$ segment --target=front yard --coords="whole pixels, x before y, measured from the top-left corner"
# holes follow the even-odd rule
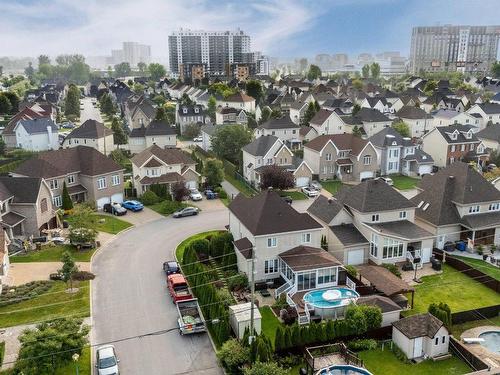
[[[132,226],[132,224],[124,220],[115,217],[110,215],[97,214],[98,218],[96,229],[101,232],[104,232],[112,234],[116,234]]]
[[[448,304],[453,312],[464,311],[498,304],[499,299],[497,293],[446,264],[443,264],[443,273],[437,275],[425,276],[421,278],[423,282],[415,287],[415,307],[405,315],[410,315],[427,311],[429,304],[434,303],[444,302]]]
[[[400,190],[407,190],[415,188],[416,185],[420,180],[416,178],[405,176],[399,175],[395,175],[397,176],[390,176],[394,183],[394,187]]]
[[[477,269],[490,276],[500,281],[500,268],[493,265],[481,259],[477,259],[466,257],[461,257],[457,256],[455,257],[459,259],[472,267]]]
[[[82,353],[78,361],[78,375],[92,375],[91,360],[91,348],[87,347],[82,350]],[[65,366],[57,369],[54,374],[57,375],[66,375],[76,373],[76,367],[74,362],[70,362]]]
[[[278,191],[278,194],[283,197],[287,196],[291,197],[293,201],[301,200],[305,200],[309,198],[306,195],[300,191]]]
[[[326,190],[332,194],[333,195],[335,195],[338,190],[342,187],[342,182],[337,180],[332,180],[330,181],[321,181],[322,188]]]
[[[162,215],[167,216],[171,215],[172,214],[176,211],[183,208],[187,207],[192,206],[183,202],[180,202],[168,200],[164,200],[164,201],[151,205],[147,206],[148,207],[154,211]]]
[[[366,368],[375,375],[398,375],[402,374],[421,375],[426,375],[430,374],[437,375],[456,375],[469,373],[471,370],[466,364],[455,357],[439,361],[426,360],[417,364],[409,363],[405,363],[399,360],[389,348],[385,348],[385,350],[379,349],[367,351],[363,351],[359,353],[359,357],[363,360]]]
[[[86,317],[90,315],[90,302],[89,298],[90,294],[89,285],[89,281],[80,282],[78,292],[74,293],[67,293],[68,285],[61,281],[55,281],[52,285],[46,292],[32,296],[32,298],[15,303],[7,305],[0,300],[0,328],[24,324],[36,323],[38,322],[61,317]],[[78,282],[74,282],[75,287]]]
[[[65,251],[69,251],[76,262],[89,262],[96,249],[78,250],[75,246],[69,245],[44,245],[41,250],[30,252],[24,256],[22,254],[10,257],[10,263],[15,263],[47,262],[60,262],[62,255]]]

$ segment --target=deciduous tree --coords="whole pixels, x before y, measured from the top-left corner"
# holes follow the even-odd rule
[[[365,78],[369,78],[370,74],[370,66],[367,64],[365,64],[362,68],[362,77]]]
[[[243,127],[235,125],[237,126],[225,126],[218,129],[213,136],[211,141],[212,147],[216,155],[220,158],[229,160],[235,164],[239,164],[241,148],[251,142],[252,136],[250,132]]]
[[[175,201],[180,202],[184,199],[183,198],[189,195],[189,190],[182,181],[177,181],[179,182],[174,183],[171,188],[172,196]]]
[[[70,251],[65,251],[62,256],[61,258],[61,262],[63,263],[62,267],[59,271],[59,272],[62,276],[62,280],[70,284],[70,289],[72,289],[72,282],[73,276],[77,271],[78,273],[78,268],[74,260],[69,252]]]
[[[208,185],[214,187],[219,186],[223,180],[224,176],[223,163],[219,160],[212,158],[205,160],[203,174]]]
[[[130,65],[128,62],[123,62],[119,64],[116,64],[114,67],[114,72],[116,77],[123,77],[130,76],[132,72]]]
[[[113,118],[111,126],[111,129],[113,132],[114,145],[122,145],[127,144],[128,138],[126,132],[125,132],[123,127],[119,120],[117,118]]]
[[[411,131],[409,125],[403,121],[398,121],[394,123],[393,122],[392,126],[401,136],[406,137],[411,137]]]
[[[207,112],[209,116],[212,123],[215,123],[216,119],[216,100],[214,96],[212,94],[209,98],[207,106]]]
[[[322,73],[320,68],[317,65],[311,64],[308,71],[307,76],[308,79],[310,80],[314,80],[320,78]]]
[[[265,189],[270,187],[281,190],[285,190],[294,187],[294,183],[295,185],[293,174],[285,169],[279,166],[274,165],[264,166],[261,171],[260,176],[261,183],[260,185],[261,189]]]
[[[247,94],[255,99],[257,105],[259,103],[264,93],[260,81],[254,80],[249,80],[246,84],[246,90]]]
[[[379,64],[374,62],[375,63],[372,63],[370,67],[371,73],[372,78],[377,79],[379,78],[380,74],[380,66]]]

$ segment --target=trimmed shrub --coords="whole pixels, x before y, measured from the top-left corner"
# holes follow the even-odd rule
[[[72,279],[76,281],[83,281],[92,280],[96,277],[95,276],[93,273],[86,271],[77,271],[72,275]]]
[[[431,303],[428,308],[428,312],[443,322],[444,325],[449,329],[450,329],[452,325],[451,310],[449,306],[445,303],[442,302],[438,304],[434,303]]]
[[[150,190],[144,192],[141,197],[141,200],[144,205],[152,205],[158,203],[160,200],[157,194]]]
[[[348,274],[349,275],[353,277],[357,277],[357,272],[356,268],[352,265],[345,265],[344,267]]]
[[[250,361],[250,349],[242,345],[238,340],[234,339],[229,339],[223,344],[221,348],[217,353],[217,357],[220,363],[230,374],[239,373],[242,366],[246,364]]]
[[[238,273],[237,275],[231,276],[227,280],[228,288],[232,291],[246,288],[248,285],[248,277],[243,273]]]
[[[401,278],[401,273],[397,266],[393,264],[383,263],[382,266],[398,277]]]
[[[290,372],[274,362],[267,362],[263,363],[258,361],[252,365],[252,367],[243,369],[243,375],[286,375]]]
[[[348,342],[347,347],[351,350],[356,351],[373,350],[377,348],[377,341],[372,339],[360,339],[356,340],[353,340]]]

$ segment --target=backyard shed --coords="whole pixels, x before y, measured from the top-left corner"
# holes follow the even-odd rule
[[[250,329],[251,315],[251,302],[235,305],[229,307],[230,321],[231,326],[236,336],[240,339],[242,339],[246,328]],[[256,334],[261,334],[261,315],[257,306],[254,304],[254,325]]]

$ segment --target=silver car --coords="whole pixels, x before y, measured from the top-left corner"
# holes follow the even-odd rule
[[[115,349],[113,345],[105,345],[97,348],[96,355],[96,367],[98,375],[119,375],[119,371],[118,366],[119,361],[116,356]]]

